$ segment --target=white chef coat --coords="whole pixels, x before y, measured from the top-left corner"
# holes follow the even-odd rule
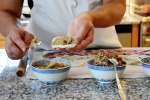
[[[42,47],[48,49],[46,48],[50,49],[51,43],[52,38],[56,36],[65,35],[67,34],[68,27],[72,20],[81,13],[87,11],[94,9],[95,7],[100,5],[101,4],[101,0],[33,0],[34,4],[33,8],[32,9],[32,15],[28,29],[28,31],[29,31],[37,36],[43,42]],[[121,45],[118,39],[114,26],[106,28],[95,28],[94,33],[94,39],[93,43],[88,46],[90,47],[109,47],[107,48],[121,47]]]

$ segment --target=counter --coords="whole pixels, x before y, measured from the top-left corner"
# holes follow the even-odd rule
[[[37,81],[39,80],[29,79],[25,78],[27,77],[20,78],[16,76],[16,66],[18,62],[19,61],[9,61],[7,58],[7,63],[3,69],[1,69],[0,78],[0,100],[120,100],[117,87],[115,83],[111,85],[106,86],[102,86],[97,83],[93,78],[84,78],[68,79],[65,81],[61,83],[56,86],[52,86],[48,84]],[[150,98],[150,78],[146,77],[142,78],[124,78],[125,82],[126,80],[126,84],[122,87],[124,87],[127,94],[127,100],[149,100]],[[4,54],[6,57],[3,50],[3,53],[1,51],[1,58],[3,54],[3,59],[4,61]],[[1,66],[5,64],[0,63]]]
[[[94,79],[69,79],[57,86],[53,87],[43,83],[43,84],[39,82],[36,80],[29,80],[19,79],[15,74],[15,69],[9,69],[11,68],[8,69],[3,71],[0,76],[0,100],[120,100],[119,97],[116,84],[109,86],[103,87],[99,86]],[[127,96],[128,100],[149,100],[150,98],[150,82],[149,78],[144,78],[140,79],[126,79],[125,80],[127,83],[128,84],[124,86],[126,89],[128,97]],[[43,86],[42,85],[40,89],[37,89],[36,86],[38,87],[42,84]],[[36,88],[37,90],[34,89]]]

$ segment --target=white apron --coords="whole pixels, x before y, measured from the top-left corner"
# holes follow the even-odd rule
[[[62,35],[66,35],[68,27],[72,20],[81,13],[87,11],[91,10],[100,4],[102,2],[99,0],[33,0],[34,2],[34,6],[32,9],[32,15],[30,23],[28,28],[30,32],[38,36],[41,41],[43,42],[42,47],[46,49],[50,49],[51,41],[51,39],[55,36]],[[121,45],[118,39],[114,26],[106,28],[95,28],[94,36],[94,40],[93,43],[88,47],[106,47],[110,48],[121,47]]]

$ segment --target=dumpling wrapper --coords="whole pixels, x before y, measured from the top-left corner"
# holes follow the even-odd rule
[[[57,39],[61,39],[64,40],[62,39],[67,38],[71,40],[65,40],[70,42],[71,41],[72,41],[70,37],[64,36],[58,36],[52,39],[52,48],[72,48],[76,46],[76,44],[72,42],[71,44],[54,44],[54,43]],[[61,40],[61,42],[62,42],[62,41]]]

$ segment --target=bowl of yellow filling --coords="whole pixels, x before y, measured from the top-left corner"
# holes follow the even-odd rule
[[[60,58],[52,58],[54,59],[46,60],[40,60],[32,63],[32,71],[36,78],[41,81],[43,82],[47,82],[53,84],[58,83],[66,79],[70,69],[70,64],[69,60]]]

